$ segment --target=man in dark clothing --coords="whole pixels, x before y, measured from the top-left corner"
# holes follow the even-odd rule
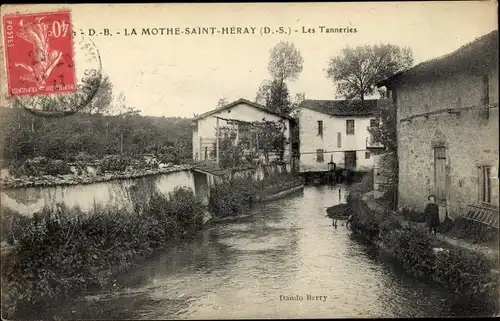
[[[429,202],[426,206],[424,211],[426,219],[426,224],[429,229],[429,232],[434,232],[434,235],[436,235],[438,226],[440,222],[439,217],[439,208],[437,204],[435,202],[435,196],[431,194],[428,198]]]

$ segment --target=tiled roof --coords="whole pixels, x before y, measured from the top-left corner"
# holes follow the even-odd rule
[[[211,110],[200,115],[194,118],[194,120],[196,120],[209,116],[213,114],[230,108],[235,106],[239,104],[245,104],[255,108],[266,112],[286,119],[293,120],[293,118],[287,115],[282,115],[284,114],[277,113],[267,108],[266,107],[255,102],[252,102],[246,99],[241,98],[231,103],[225,105],[221,107]]]
[[[378,100],[374,99],[361,101],[362,100],[313,100],[307,99],[300,104],[300,108],[305,108],[333,116],[369,116],[374,115],[377,109],[377,104]]]
[[[419,64],[405,71],[396,74],[378,83],[377,86],[382,86],[389,85],[391,81],[402,76],[420,76],[424,75],[441,76],[450,75],[458,71],[470,74],[475,74],[482,75],[487,70],[494,68],[498,68],[498,31],[496,30],[488,34],[482,36],[451,53]]]

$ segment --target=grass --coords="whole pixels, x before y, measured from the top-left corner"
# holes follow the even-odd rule
[[[178,188],[167,197],[159,194],[154,194],[143,212],[139,214],[117,211],[111,208],[99,209],[93,213],[83,213],[77,209],[68,209],[60,206],[58,211],[45,210],[32,218],[27,218],[15,213],[2,213],[2,240],[10,245],[11,251],[2,254],[2,317],[11,319],[21,317],[29,311],[33,312],[46,310],[51,304],[90,289],[106,287],[112,281],[114,273],[124,271],[152,253],[155,249],[167,246],[188,234],[194,233],[201,228],[203,208],[190,189]]]

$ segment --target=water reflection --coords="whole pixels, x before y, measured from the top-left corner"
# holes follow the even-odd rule
[[[462,315],[466,312],[457,307],[459,299],[440,288],[416,280],[399,269],[398,265],[380,252],[353,238],[347,228],[340,226],[335,230],[331,225],[331,220],[325,217],[325,208],[339,202],[338,186],[334,187],[306,187],[303,193],[294,197],[257,205],[251,211],[251,215],[214,224],[191,240],[158,254],[149,261],[121,276],[119,282],[125,289],[91,296],[62,309],[58,315],[71,318],[144,319],[177,319],[196,318],[201,319],[331,317],[413,317]],[[342,189],[340,202],[345,202],[346,192]],[[481,314],[481,310],[469,308],[472,314]],[[282,300],[293,295],[302,300]]]

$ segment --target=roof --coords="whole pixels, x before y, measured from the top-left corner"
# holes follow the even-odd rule
[[[357,100],[315,100],[307,99],[302,102],[299,107],[308,109],[333,116],[370,116],[374,115],[377,109],[378,103],[378,99],[364,100],[365,101]]]
[[[275,112],[258,103],[250,101],[246,99],[241,98],[233,102],[212,110],[204,113],[195,117],[194,116],[194,120],[197,120],[228,109],[233,107],[239,104],[245,104],[247,105],[263,111],[267,113],[275,115],[286,119],[292,120],[294,119],[290,116]]]
[[[485,71],[494,68],[498,68],[498,31],[496,30],[488,34],[482,36],[451,53],[419,64],[407,70],[395,74],[388,78],[377,83],[378,87],[390,85],[395,80],[403,76],[421,76],[425,75],[438,76],[446,76],[458,72],[465,72],[472,75],[476,74],[483,75]]]

